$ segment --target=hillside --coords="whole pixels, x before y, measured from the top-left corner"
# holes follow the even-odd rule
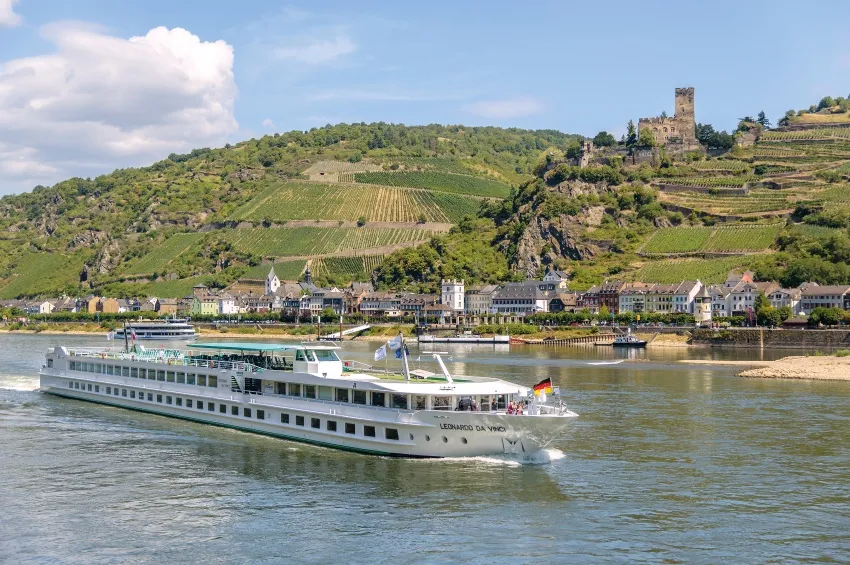
[[[110,293],[120,296],[152,294],[178,296],[199,282],[222,288],[240,277],[256,277],[266,263],[287,264],[286,274],[297,278],[308,260],[315,260],[320,278],[342,281],[366,275],[387,253],[430,240],[467,216],[475,216],[483,204],[510,196],[512,188],[529,179],[540,154],[548,148],[566,148],[574,136],[548,131],[432,125],[412,127],[379,123],[342,125],[272,135],[217,149],[199,149],[185,155],[173,155],[149,167],[119,170],[93,179],[70,179],[49,187],[37,187],[30,193],[0,198],[0,298],[58,294]]]

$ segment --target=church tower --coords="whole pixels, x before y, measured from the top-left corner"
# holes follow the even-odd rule
[[[703,285],[701,290],[694,299],[694,316],[696,327],[705,327],[711,325],[712,315],[712,300],[706,285]]]
[[[273,266],[266,278],[265,287],[265,294],[270,295],[274,294],[280,287],[280,281],[275,272]]]

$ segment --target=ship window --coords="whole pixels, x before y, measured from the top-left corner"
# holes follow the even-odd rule
[[[186,384],[190,385],[194,385],[195,383],[195,374],[189,373],[186,376]]]
[[[136,394],[135,391],[131,390],[130,393],[130,397],[131,399],[135,399]]]
[[[296,353],[295,360],[298,361],[306,361],[305,355],[303,350],[297,350]]]
[[[185,384],[186,380],[186,374],[182,372],[177,372],[176,375],[176,382],[181,384]]]
[[[206,375],[201,374],[197,374],[197,385],[200,386],[206,386]]]
[[[227,406],[224,404],[220,404],[219,407],[219,412],[225,414],[226,414],[227,410]]]
[[[161,394],[157,394],[156,399],[157,403],[162,403],[163,401],[162,396]]]
[[[318,361],[339,361],[339,358],[333,350],[314,350],[313,353]]]
[[[256,418],[260,420],[264,420],[265,419],[265,415],[264,410],[258,409],[257,411]]]
[[[238,416],[239,413],[238,406],[232,406],[231,409],[231,415],[236,416]]]
[[[87,389],[88,391],[92,391],[92,386],[91,384],[87,384]]]
[[[345,433],[350,434],[356,434],[356,427],[354,423],[345,423]]]
[[[407,395],[403,394],[392,394],[391,399],[392,407],[398,409],[407,409],[408,407],[407,399]]]
[[[127,391],[126,389],[122,389],[121,392],[122,397],[127,397]]]
[[[99,385],[95,385],[95,392],[98,393],[99,393]]]
[[[106,387],[106,394],[111,394],[111,387]]]
[[[367,396],[366,391],[358,390],[354,389],[353,392],[353,398],[352,402],[356,404],[360,404],[364,405],[367,404]]]
[[[451,406],[451,396],[433,396],[433,410],[449,410]]]
[[[134,367],[134,368],[131,369],[131,377],[134,378],[138,378],[138,369]]]
[[[295,419],[296,423],[296,425],[300,426],[304,426],[304,417],[302,416],[297,415]]]
[[[333,400],[333,388],[326,386],[319,386],[318,395],[319,399],[329,401]]]
[[[172,403],[172,397],[170,396],[166,396],[166,404],[171,405]]]
[[[180,397],[176,397],[175,402],[177,406],[182,406],[183,404],[183,399]]]
[[[77,389],[79,389],[79,383],[77,382],[74,383],[74,388]]]
[[[215,403],[213,402],[207,402],[207,410],[212,412],[213,411],[215,410]]]
[[[397,429],[390,428],[386,428],[385,431],[385,438],[389,440],[393,440],[398,441],[399,439],[399,434]]]
[[[68,382],[69,388],[73,388],[73,382],[70,381]]]
[[[249,408],[243,408],[243,416],[250,419],[252,410]]]
[[[290,396],[301,396],[301,385],[298,383],[289,383],[288,387]]]
[[[113,395],[118,396],[119,394],[119,390],[116,386],[114,389],[113,387]]]
[[[127,377],[129,376],[129,367],[123,367],[121,368],[122,376]]]
[[[167,379],[166,377],[167,382],[175,382],[175,372],[173,371],[168,371],[167,374]]]
[[[165,381],[165,372],[164,370],[160,370],[156,372],[158,382],[159,381]]]
[[[321,423],[319,418],[311,418],[311,427],[317,429],[321,428]]]
[[[104,372],[104,366],[101,364],[96,364],[96,373],[101,374],[105,373]]]
[[[207,380],[208,386],[209,387],[213,387],[213,388],[217,387],[217,377],[213,375],[209,375]]]
[[[412,397],[413,403],[413,408],[417,410],[425,410],[427,406],[427,397],[424,395],[415,395]]]
[[[286,383],[276,382],[274,386],[275,386],[275,393],[281,395],[285,395],[286,393]]]
[[[152,402],[153,400],[153,395],[152,393],[148,393],[147,396],[147,400]]]
[[[328,420],[326,423],[326,428],[328,431],[335,432],[337,431],[337,422],[332,420]]]
[[[316,389],[315,385],[305,385],[304,388],[304,396],[307,398],[316,398]]]
[[[289,415],[288,413],[281,413],[281,423],[285,424],[289,424],[290,420]]]
[[[376,427],[372,426],[365,425],[363,429],[364,429],[364,436],[369,437],[375,437],[376,435],[375,428]]]
[[[105,368],[106,369],[106,373],[105,374],[109,375],[113,375],[113,367],[110,365],[106,365]]]
[[[349,389],[342,389],[338,388],[336,391],[336,402],[342,402],[347,403],[349,400]]]
[[[382,392],[372,392],[371,406],[385,406],[386,402],[386,394]]]
[[[186,407],[188,408],[192,408],[193,406],[193,400],[191,399],[186,399]]]

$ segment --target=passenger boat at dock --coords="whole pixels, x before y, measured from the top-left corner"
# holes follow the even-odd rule
[[[191,340],[196,338],[196,330],[186,319],[168,318],[164,320],[142,320],[129,322],[123,327],[116,330],[113,335],[118,340],[132,339],[169,341],[170,340]]]
[[[647,345],[647,341],[636,337],[631,334],[631,329],[629,328],[626,335],[616,336],[611,346],[618,348],[645,348]]]
[[[406,349],[402,344],[402,374],[383,372],[361,363],[339,359],[339,347],[325,344],[192,343],[186,350],[172,349],[147,350],[141,345],[119,352],[99,348],[51,347],[39,375],[42,392],[253,432],[330,447],[378,455],[412,457],[447,457],[509,454],[522,461],[535,461],[539,452],[555,440],[577,414],[566,409],[558,393],[546,404],[545,395],[535,396],[530,388],[492,377],[452,376],[438,353],[432,353],[442,374],[409,370]],[[527,404],[523,415],[510,414],[511,402]]]

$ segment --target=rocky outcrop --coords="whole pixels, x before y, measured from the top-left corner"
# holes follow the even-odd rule
[[[578,216],[563,215],[551,220],[537,215],[527,227],[519,240],[517,247],[517,268],[528,276],[535,277],[539,274],[542,266],[550,264],[559,258],[567,258],[575,260],[582,260],[592,258],[604,250],[598,245],[582,239],[583,227],[601,222],[601,215],[594,212],[589,214],[585,211]]]
[[[94,267],[97,272],[101,274],[107,274],[117,265],[119,260],[121,251],[119,243],[115,240],[111,240],[105,245],[102,248],[98,254]]]
[[[74,248],[79,248],[90,247],[104,240],[108,236],[103,232],[98,230],[88,229],[80,232],[75,235],[70,242],[69,247]]]

